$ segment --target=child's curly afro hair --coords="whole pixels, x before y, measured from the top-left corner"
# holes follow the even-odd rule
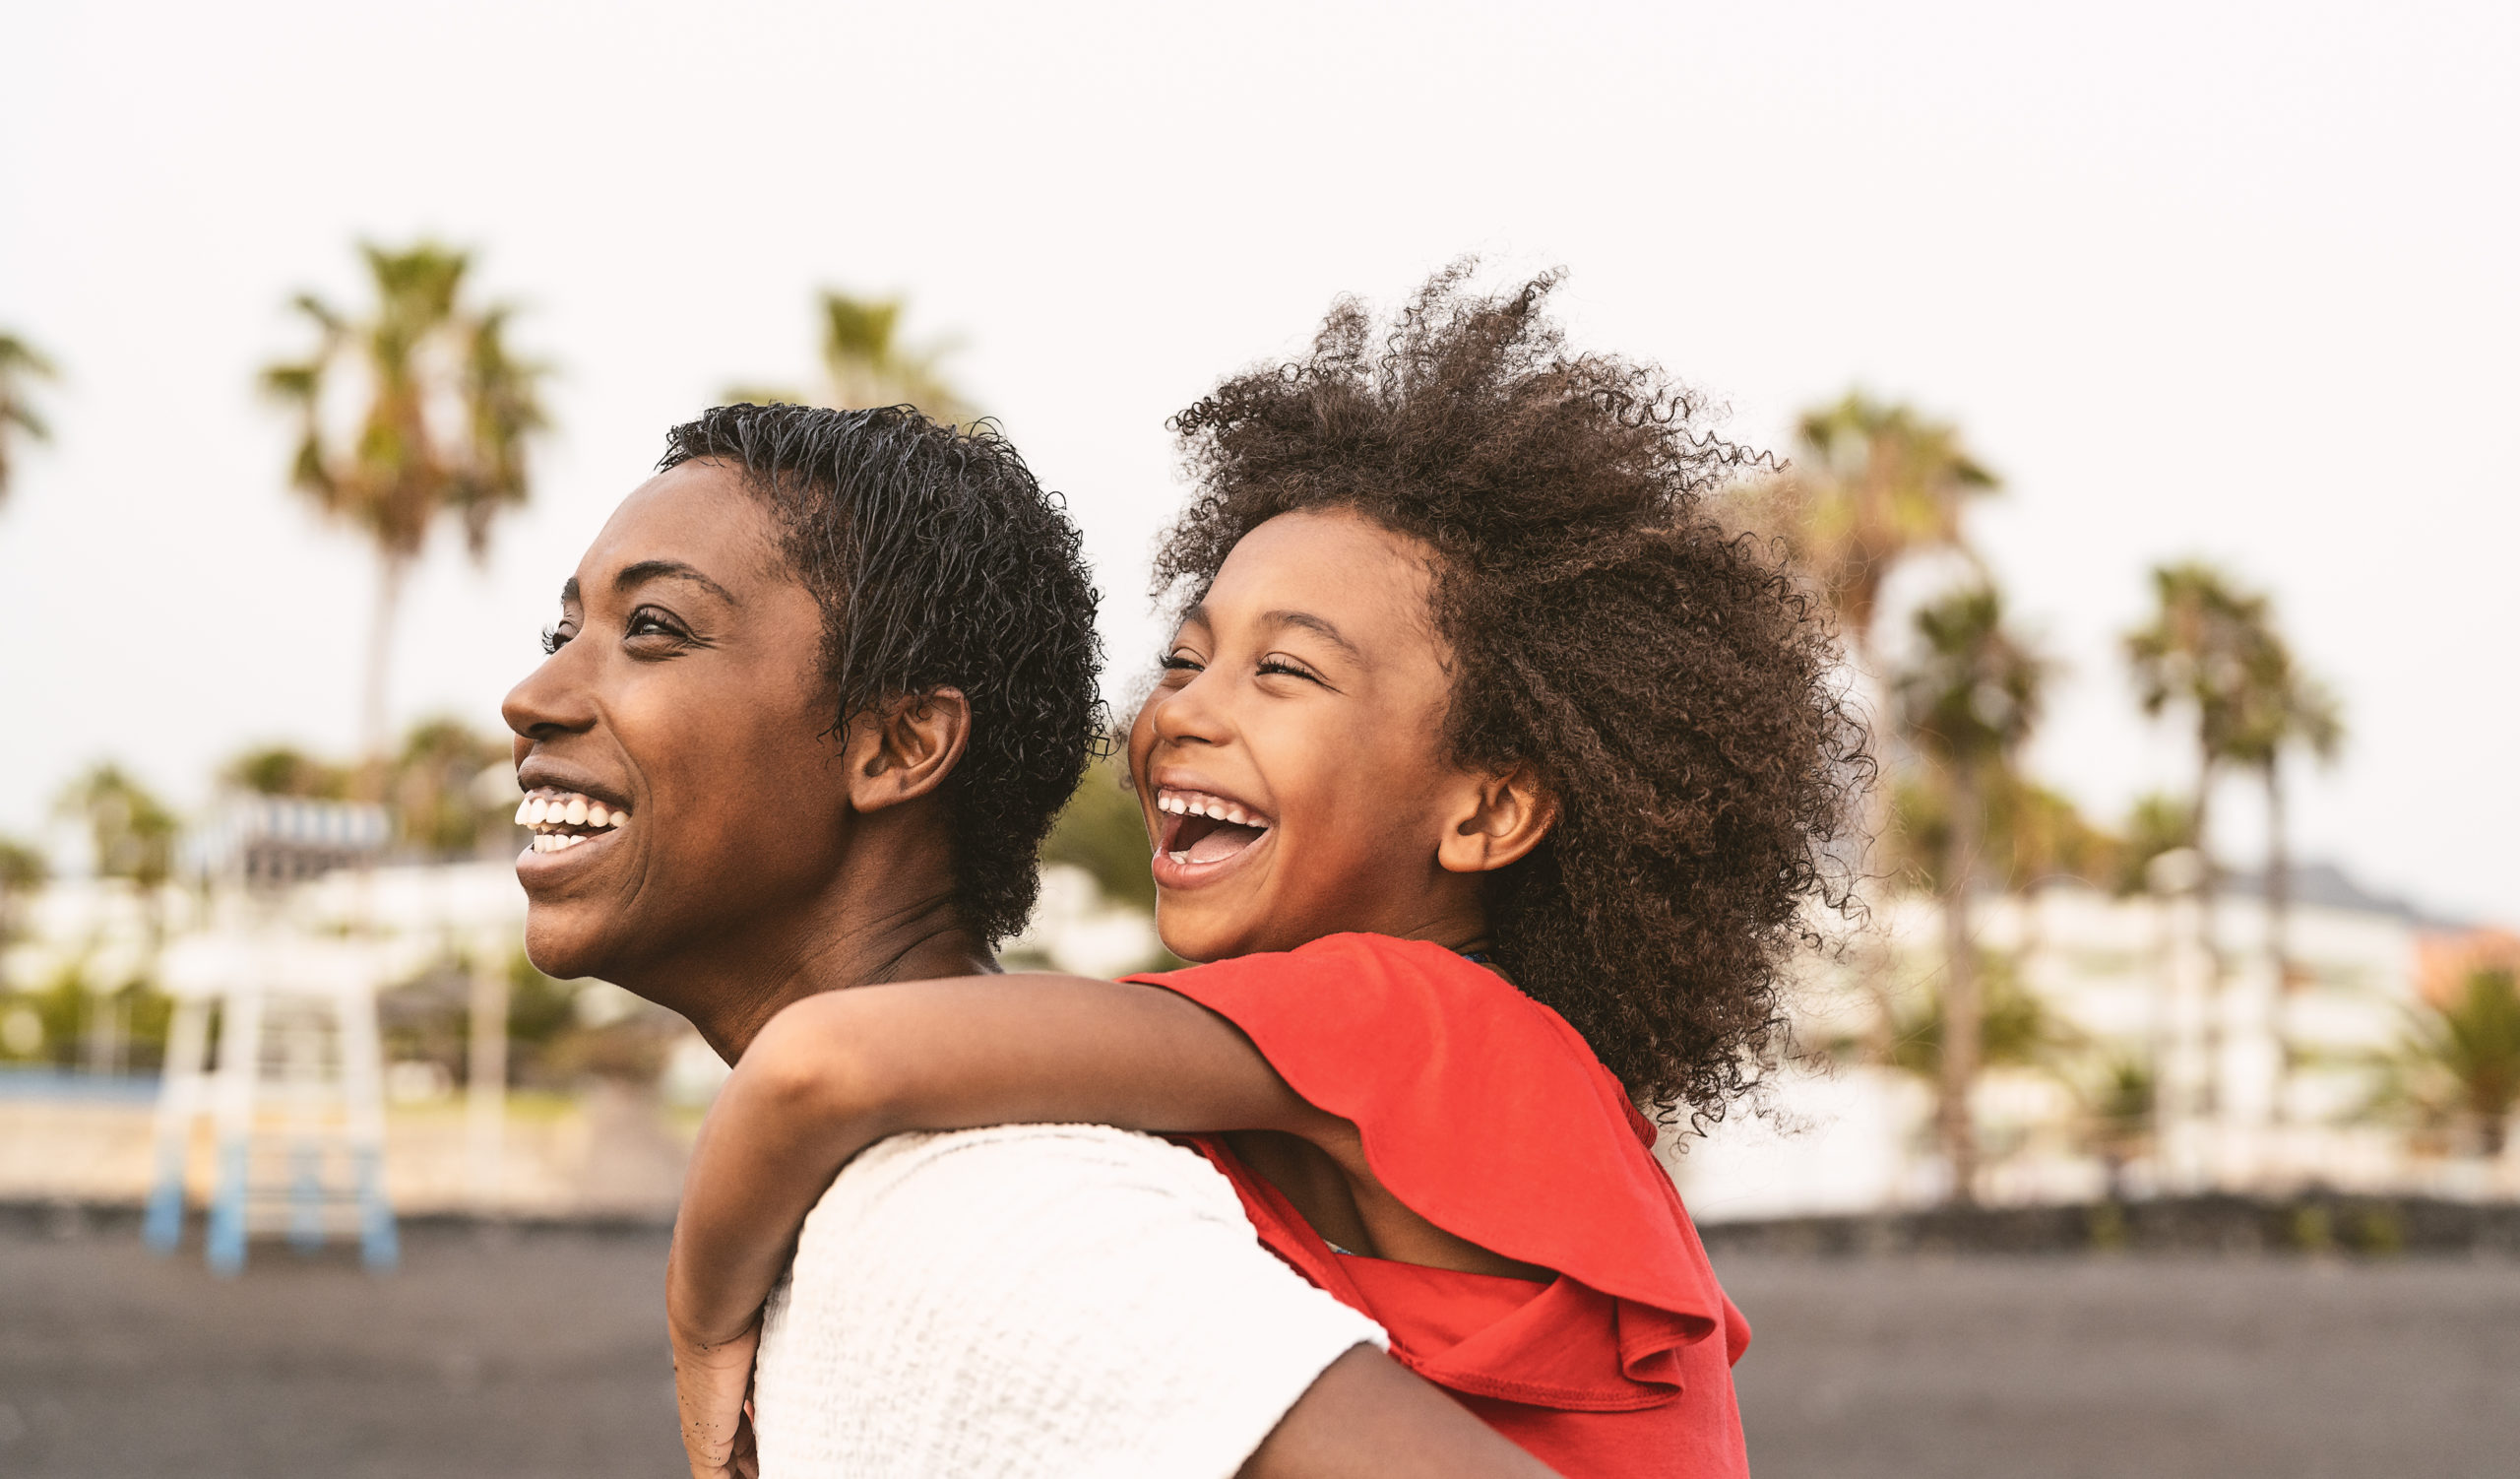
[[[1196,600],[1240,537],[1274,516],[1300,508],[1347,507],[1435,551],[1432,607],[1457,664],[1446,740],[1454,763],[1485,769],[1534,767],[1561,806],[1549,839],[1496,878],[1491,917],[1498,961],[1528,994],[1564,1015],[1642,1105],[1718,1119],[1784,1045],[1780,975],[1790,950],[1814,933],[1813,908],[1850,909],[1844,839],[1869,769],[1862,729],[1844,700],[1831,622],[1770,549],[1720,525],[1704,499],[1757,458],[1704,430],[1705,405],[1652,366],[1569,351],[1543,307],[1553,274],[1494,299],[1469,291],[1467,262],[1439,274],[1381,331],[1357,302],[1336,304],[1306,358],[1248,369],[1173,418],[1199,492],[1157,555],[1157,594]]]

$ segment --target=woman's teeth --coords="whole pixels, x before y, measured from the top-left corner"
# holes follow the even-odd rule
[[[553,793],[528,797],[515,813],[516,824],[534,829],[532,848],[536,853],[558,852],[581,844],[598,832],[624,826],[630,819],[629,813],[576,793]],[[568,832],[561,828],[583,829]]]

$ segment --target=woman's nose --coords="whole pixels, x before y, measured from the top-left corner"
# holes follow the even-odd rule
[[[522,740],[544,740],[590,728],[594,722],[594,704],[568,660],[570,648],[565,646],[538,665],[507,693],[500,708],[505,723]]]

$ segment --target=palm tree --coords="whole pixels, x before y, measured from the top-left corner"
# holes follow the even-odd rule
[[[2097,1080],[2083,1092],[2086,1141],[2104,1167],[2106,1198],[2113,1203],[2124,1199],[2126,1167],[2148,1149],[2154,1129],[2155,1072],[2149,1062],[2140,1057],[2117,1057],[2101,1063]]]
[[[26,386],[30,381],[57,379],[58,369],[48,357],[17,336],[0,331],[0,505],[5,505],[11,486],[13,467],[11,439],[22,435],[32,441],[49,441],[49,426],[32,405]]]
[[[1965,548],[1962,520],[1971,499],[1998,488],[1998,479],[1965,449],[1956,426],[1926,418],[1908,406],[1879,402],[1853,390],[1836,404],[1804,413],[1796,424],[1797,455],[1785,473],[1747,490],[1749,521],[1762,532],[1780,538],[1828,601],[1868,675],[1875,674],[1876,618],[1882,589],[1901,561],[1927,550]]]
[[[976,418],[971,406],[941,374],[938,364],[954,348],[949,342],[913,350],[899,341],[900,322],[907,305],[903,297],[861,298],[825,288],[817,299],[821,328],[820,355],[825,371],[824,404],[845,410],[910,404],[939,422],[967,423]],[[787,388],[736,385],[724,393],[727,402],[805,404],[809,398]]]
[[[2001,596],[1991,585],[1978,584],[1952,591],[1916,612],[1920,651],[1894,686],[1903,733],[1931,764],[1947,799],[1946,850],[1941,874],[1946,965],[1942,994],[1945,1033],[1940,1052],[1940,1090],[1937,1119],[1951,1166],[1952,1197],[1964,1203],[1974,1199],[1978,1153],[1971,1104],[1981,1046],[1982,1010],[1971,911],[1985,824],[1986,799],[2038,723],[2049,665],[2006,627]]]
[[[444,859],[476,856],[487,843],[508,841],[517,797],[512,784],[513,755],[510,743],[478,733],[457,718],[438,718],[417,724],[408,731],[394,765],[389,800],[396,812],[399,832],[406,844]],[[486,771],[502,787],[485,798],[482,782]]]
[[[34,846],[0,835],[0,948],[5,948],[15,937],[18,919],[19,901],[40,888],[48,878],[49,868],[43,853]]]
[[[2210,804],[2221,766],[2237,758],[2252,721],[2252,688],[2272,639],[2266,597],[2241,590],[2227,573],[2200,560],[2156,566],[2151,575],[2156,606],[2148,623],[2126,634],[2123,643],[2145,714],[2156,719],[2174,707],[2184,709],[2194,722],[2197,768],[2189,818],[2199,863],[2193,887],[2207,980],[2202,1051],[2206,1068],[2198,1093],[2198,1110],[2209,1118],[2218,1111],[2222,1049],[2221,999],[2226,967],[2214,928],[2214,903],[2219,883],[2210,846]]]
[[[2080,1035],[2023,984],[2017,956],[1981,950],[1974,960],[1971,979],[1979,985],[1976,1026],[1963,1032],[1975,1040],[1961,1049],[1969,1055],[1971,1076],[1995,1067],[2056,1072],[2082,1043]],[[1945,990],[1912,999],[1893,1013],[1888,1051],[1882,1052],[1853,1037],[1834,1040],[1829,1050],[1840,1059],[1862,1059],[1921,1081],[1934,1093],[1938,1104],[1945,1103],[1955,1042],[1951,995]],[[1945,1132],[1945,1123],[1937,1118],[1937,1134]],[[1969,1142],[1975,1155],[1974,1125]]]
[[[2290,948],[2291,861],[2289,849],[2287,797],[2283,777],[2285,755],[2298,745],[2322,762],[2332,761],[2341,746],[2344,733],[2339,703],[2331,691],[2297,666],[2287,646],[2270,634],[2258,649],[2251,667],[2244,716],[2231,753],[2235,762],[2256,771],[2265,789],[2268,836],[2263,883],[2268,957],[2275,984],[2271,1009],[2280,1056],[2274,1102],[2276,1117],[2284,1118],[2289,1084],[2300,1055],[2289,1031],[2285,1003],[2299,983]]]
[[[149,790],[112,761],[95,764],[72,782],[59,799],[58,809],[64,815],[75,817],[87,825],[94,850],[94,869],[98,876],[126,878],[150,895],[172,875],[177,822],[172,812]]]
[[[1998,488],[1998,480],[1966,449],[1956,426],[1928,418],[1912,409],[1852,390],[1834,405],[1807,410],[1796,421],[1795,459],[1781,475],[1743,486],[1734,507],[1750,529],[1780,542],[1829,604],[1854,657],[1858,679],[1878,694],[1882,676],[1876,628],[1883,587],[1901,563],[1926,551],[1967,549],[1961,522],[1971,500]],[[1865,950],[1858,975],[1872,999],[1876,1053],[1886,1053],[1892,1029],[1887,961],[1881,951]],[[1893,840],[1893,798],[1877,787],[1867,797],[1866,832],[1874,839]]]
[[[2151,887],[2152,864],[2165,855],[2195,847],[2195,819],[2189,800],[2158,792],[2139,797],[2130,806],[2119,837],[2116,868],[2110,881],[2113,893],[2122,899],[2144,893]]]
[[[364,242],[360,249],[376,301],[367,318],[355,320],[308,292],[293,301],[319,332],[317,347],[305,359],[273,364],[261,376],[266,391],[297,414],[299,429],[290,482],[325,513],[367,536],[380,563],[361,708],[362,751],[370,770],[363,789],[374,795],[386,741],[390,642],[406,579],[442,513],[459,515],[473,558],[485,557],[493,520],[529,497],[526,445],[547,422],[539,397],[547,367],[513,355],[506,341],[509,306],[471,306],[463,300],[471,254],[424,241],[399,251]],[[350,434],[339,436],[327,412],[346,397],[351,402]]]
[[[2506,1148],[2512,1113],[2520,1104],[2520,978],[2511,969],[2487,967],[2468,972],[2458,997],[2446,1005],[2429,1005],[2418,1012],[2391,1067],[2383,1097],[2399,1100],[2432,1122],[2466,1119],[2476,1131],[2478,1152],[2488,1158],[2499,1157]]]

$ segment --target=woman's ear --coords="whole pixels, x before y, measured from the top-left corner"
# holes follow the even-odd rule
[[[1468,800],[1468,812],[1449,825],[1438,846],[1437,861],[1445,870],[1464,873],[1496,870],[1519,861],[1540,844],[1558,818],[1558,804],[1531,767],[1519,764],[1504,773],[1480,779]]]
[[[852,723],[845,758],[851,808],[862,813],[883,809],[933,792],[961,759],[968,745],[972,721],[970,702],[960,690],[948,687],[892,700]]]

